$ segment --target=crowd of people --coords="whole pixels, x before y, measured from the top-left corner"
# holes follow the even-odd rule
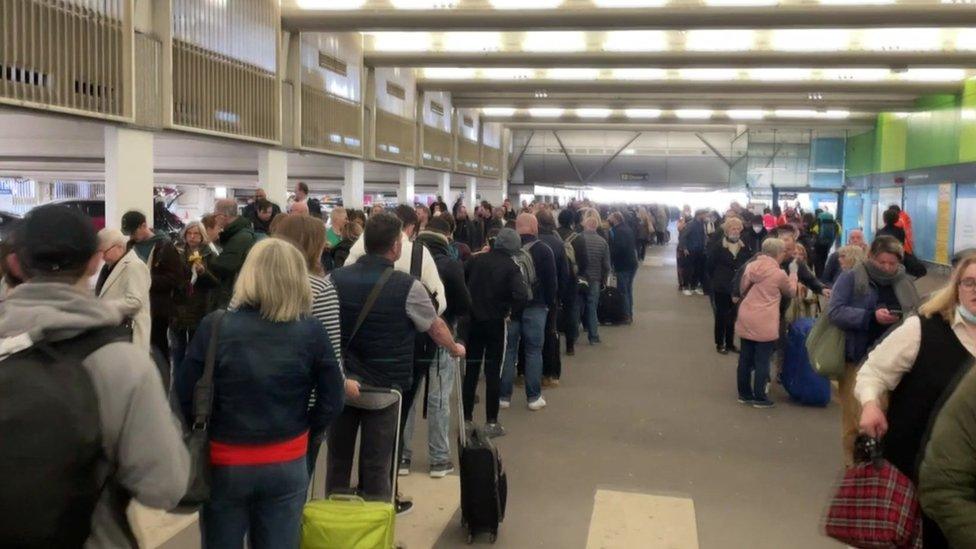
[[[54,204],[35,208],[3,244],[4,299],[0,313],[3,359],[45,345],[72,347],[80,340],[87,351],[77,356],[92,380],[87,397],[109,412],[98,415],[101,450],[71,470],[77,483],[111,487],[90,495],[91,526],[51,536],[52,543],[82,535],[94,546],[115,547],[135,543],[124,511],[130,499],[167,510],[177,505],[200,463],[184,444],[185,434],[200,426],[200,386],[212,382],[212,410],[206,420],[210,496],[201,508],[202,542],[209,547],[240,546],[246,534],[252,547],[290,547],[299,545],[299,521],[321,445],[326,440],[325,493],[353,493],[370,500],[394,500],[398,514],[409,511],[413,503],[396,489],[395,474],[411,474],[413,427],[422,411],[428,422],[428,473],[438,479],[454,471],[449,432],[455,376],[461,376],[464,421],[473,424],[480,380],[484,377],[484,432],[492,438],[506,435],[500,415],[514,403],[516,386],[524,387],[526,408],[536,412],[548,406],[543,391],[559,387],[563,356],[573,356],[582,325],[592,345],[600,344],[597,308],[601,290],[614,280],[625,300],[626,322],[633,322],[633,279],[647,245],[666,242],[666,208],[607,207],[576,200],[564,207],[542,202],[513,207],[508,200],[496,207],[483,201],[470,213],[461,198],[450,208],[443,202],[361,210],[336,207],[328,213],[301,183],[283,210],[260,189],[243,209],[232,199],[217,200],[212,212],[187,224],[176,239],[154,230],[144,213],[132,210],[121,217],[118,229],[95,230],[83,214]],[[66,501],[60,521],[78,510]],[[89,336],[111,329],[111,340]],[[358,453],[357,485],[351,473]]]
[[[72,385],[71,399],[12,402],[13,409],[85,401],[99,413],[67,427],[71,435],[57,444],[92,445],[52,486],[76,486],[70,494],[53,495],[55,513],[36,514],[38,504],[24,506],[20,528],[43,544],[66,546],[86,537],[93,547],[132,546],[134,539],[124,511],[130,499],[167,510],[179,504],[194,466],[183,435],[199,425],[200,382],[212,375],[212,412],[207,419],[211,492],[200,513],[205,547],[241,546],[246,534],[252,547],[298,547],[299,522],[321,445],[326,442],[325,493],[355,493],[369,500],[394,500],[398,514],[410,511],[413,502],[397,490],[396,475],[411,475],[416,416],[428,418],[428,474],[438,479],[454,471],[450,432],[455,376],[461,376],[463,419],[473,425],[480,381],[484,378],[484,433],[493,438],[506,435],[501,416],[524,387],[526,408],[537,413],[548,405],[544,391],[555,390],[584,330],[590,345],[600,344],[599,299],[609,284],[623,297],[624,323],[634,321],[634,280],[648,246],[668,244],[670,222],[677,222],[678,286],[683,295],[708,294],[713,312],[716,353],[739,353],[736,381],[739,402],[758,408],[774,407],[768,387],[782,365],[787,327],[796,320],[824,316],[844,334],[846,369],[838,384],[845,462],[854,464],[854,439],[860,433],[884,439],[885,456],[918,486],[925,512],[925,548],[974,545],[976,457],[970,450],[976,428],[976,385],[963,377],[976,354],[976,254],[960,254],[947,286],[925,299],[912,282],[924,267],[914,258],[910,218],[896,207],[884,212],[885,226],[869,244],[859,228],[845,232],[829,212],[803,213],[799,207],[754,212],[734,202],[726,212],[590,203],[477,204],[469,215],[465,201],[359,209],[324,209],[300,183],[284,212],[260,190],[243,210],[234,199],[219,200],[203,219],[188,223],[175,241],[153,230],[144,213],[127,211],[116,228],[94,232],[89,218],[56,204],[33,209],[0,248],[5,301],[0,306],[0,361],[81,362],[88,381]],[[1,381],[17,388],[11,367]]]

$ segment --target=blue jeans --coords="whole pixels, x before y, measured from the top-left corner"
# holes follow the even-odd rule
[[[600,339],[598,330],[599,324],[597,311],[600,294],[600,282],[591,280],[589,283],[589,289],[585,297],[586,299],[585,307],[583,311],[584,315],[583,323],[584,323],[588,333],[588,338],[591,343]]]
[[[758,342],[742,338],[737,373],[738,396],[745,400],[763,401],[768,399],[766,388],[769,381],[770,363],[771,357],[776,345],[776,341],[766,342]]]
[[[541,397],[542,355],[542,348],[544,340],[544,334],[549,307],[537,305],[531,305],[524,310],[520,319],[512,319],[508,331],[504,366],[502,374],[500,393],[500,400],[511,401],[520,341],[525,348],[525,386],[527,401],[531,403]]]
[[[307,494],[308,476],[305,456],[293,461],[263,465],[247,466],[213,466],[211,499],[203,506],[201,516],[203,547],[207,549],[242,548],[247,534],[252,549],[299,548],[301,517]]]
[[[630,271],[616,271],[617,283],[617,287],[624,299],[626,313],[628,318],[633,318],[633,284],[636,272],[634,269]]]
[[[455,385],[456,365],[455,360],[443,349],[438,349],[437,358],[430,368],[428,375],[429,390],[428,405],[428,450],[429,464],[451,463],[451,452],[449,438],[451,415],[451,396]],[[411,441],[414,429],[414,419],[418,408],[423,406],[423,394],[419,391],[415,402],[408,414],[406,425],[403,432],[403,448],[400,456],[405,459],[412,459]]]

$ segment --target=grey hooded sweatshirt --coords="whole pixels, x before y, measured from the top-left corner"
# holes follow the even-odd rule
[[[184,494],[189,476],[189,457],[182,440],[181,429],[167,402],[158,370],[145,352],[130,343],[121,342],[107,345],[90,355],[83,363],[93,382],[99,404],[105,461],[102,474],[110,477],[94,511],[91,534],[85,548],[138,547],[126,517],[126,509],[132,497],[148,507],[167,509],[174,508]],[[70,338],[90,329],[119,325],[124,317],[118,310],[75,287],[60,283],[30,282],[15,288],[0,306],[0,367],[8,356],[28,348],[38,341],[57,341]]]

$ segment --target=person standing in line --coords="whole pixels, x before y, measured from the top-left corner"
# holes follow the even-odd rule
[[[579,336],[582,298],[580,280],[585,278],[589,263],[586,244],[582,235],[575,230],[575,214],[570,208],[561,210],[558,215],[559,226],[557,233],[564,243],[569,245],[567,252],[570,282],[564,297],[562,327],[566,337],[566,356],[575,356],[575,343]],[[571,248],[572,256],[568,253]]]
[[[600,216],[593,210],[589,210],[594,215],[585,215],[583,221],[584,230],[581,236],[586,247],[588,259],[588,264],[585,274],[588,286],[586,291],[585,316],[585,324],[588,334],[588,340],[591,345],[600,343],[597,309],[601,290],[608,280],[610,269],[610,252],[608,242],[600,236],[597,231],[600,225]]]
[[[246,535],[252,548],[259,549],[299,546],[301,515],[306,500],[309,480],[307,456],[310,434],[325,432],[343,409],[343,377],[329,338],[319,321],[311,316],[311,294],[305,260],[293,244],[272,237],[255,244],[244,263],[234,289],[230,311],[206,316],[189,347],[176,388],[182,412],[188,424],[193,422],[194,389],[204,370],[207,352],[214,333],[218,335],[213,381],[213,409],[209,424],[211,476],[211,493],[201,512],[201,533],[205,547],[242,547]],[[313,389],[316,395],[314,407],[308,406]]]
[[[431,210],[427,206],[423,205],[418,205],[415,207],[418,220],[417,227],[417,232],[426,230],[427,225],[431,217]]]
[[[451,424],[451,397],[455,383],[455,375],[459,375],[455,362],[446,349],[438,348],[427,373],[427,399],[423,401],[427,407],[428,423],[428,455],[429,473],[432,478],[442,478],[454,471],[449,437]],[[460,261],[452,256],[449,236],[451,232],[448,213],[429,220],[427,231],[420,231],[415,244],[423,244],[433,257],[447,294],[448,305],[441,317],[458,340],[464,343],[469,336],[459,330],[459,325],[467,325],[471,304],[471,298],[465,283],[464,269]],[[411,409],[403,412],[408,415],[403,435],[403,446],[399,473],[409,472],[412,455],[411,443],[417,407],[416,403]]]
[[[348,216],[345,208],[339,206],[332,210],[329,217],[331,222],[326,234],[327,242],[330,249],[335,248],[343,239],[342,235],[344,228],[348,222]]]
[[[252,223],[255,232],[267,235],[271,233],[270,227],[273,220],[276,215],[274,212],[274,205],[270,202],[263,199],[258,199],[253,205],[254,211],[254,215],[249,217],[245,215]]]
[[[642,263],[646,256],[646,250],[647,246],[653,244],[653,235],[655,234],[653,216],[650,215],[646,207],[641,206],[638,211],[638,218],[637,229],[635,233],[637,242],[637,251],[638,261]]]
[[[547,316],[543,347],[543,373],[542,384],[544,388],[558,386],[562,371],[560,351],[558,337],[560,318],[566,314],[565,304],[569,302],[575,293],[575,279],[570,274],[565,244],[556,231],[555,221],[550,211],[543,209],[534,214],[538,224],[539,240],[547,245],[552,250],[556,268],[557,290],[557,304],[550,308]]]
[[[633,231],[625,222],[621,212],[614,212],[608,219],[611,226],[610,235],[610,247],[611,265],[616,275],[618,288],[624,299],[626,310],[626,316],[625,323],[630,325],[633,321],[633,284],[638,264],[636,252],[636,245]]]
[[[121,222],[122,233],[130,236],[128,247],[136,252],[139,258],[149,266],[152,282],[150,287],[151,345],[157,349],[168,363],[170,359],[169,328],[175,311],[173,301],[175,291],[179,288],[182,278],[182,266],[178,251],[167,236],[153,232],[148,226],[145,214],[137,211],[129,211],[123,215]]]
[[[854,442],[859,431],[858,421],[861,411],[854,390],[859,365],[874,345],[889,328],[914,311],[921,300],[912,281],[906,274],[902,264],[903,248],[897,240],[890,236],[882,236],[875,239],[871,246],[868,260],[841,274],[834,286],[827,313],[830,321],[845,333],[845,358],[847,363],[843,377],[839,381],[838,391],[842,415],[842,437],[845,462],[848,466],[854,463]]]
[[[99,273],[95,288],[95,295],[101,300],[113,303],[123,314],[132,329],[132,342],[139,348],[149,353],[151,343],[151,331],[150,296],[151,276],[148,266],[138,256],[134,249],[126,250],[126,238],[119,230],[106,228],[99,231],[97,237],[98,251],[104,263]]]
[[[351,248],[361,236],[363,232],[363,225],[358,222],[347,222],[343,227],[340,241],[331,251],[333,268],[337,269],[344,266],[350,253]]]
[[[210,262],[214,255],[206,239],[206,232],[202,222],[195,221],[187,224],[183,232],[182,241],[178,249],[183,269],[183,279],[175,301],[175,313],[172,326],[173,344],[172,351],[174,371],[179,370],[189,344],[192,340],[196,330],[204,316],[209,312],[212,291],[219,286],[219,281],[209,268]]]
[[[741,237],[746,246],[754,253],[761,248],[762,241],[766,238],[768,233],[763,225],[762,217],[757,215],[751,215],[748,211],[744,211],[744,228],[742,232]]]
[[[754,253],[742,240],[743,222],[738,218],[730,215],[722,227],[723,236],[712,243],[706,254],[706,274],[711,283],[711,289],[714,302],[714,340],[717,352],[721,354],[738,351],[734,344],[737,305],[732,301],[733,291],[732,287],[736,272],[744,266]]]
[[[318,218],[322,218],[322,213],[321,204],[319,200],[309,196],[309,188],[307,184],[303,182],[298,182],[294,192],[294,196],[289,205],[289,213],[302,213]],[[297,211],[294,206],[297,203],[301,203],[305,207],[299,207]]]
[[[15,432],[19,423],[8,415],[24,409],[6,400],[2,405],[5,416],[0,438],[5,469],[11,466],[11,440],[28,440],[32,443],[14,449],[22,482],[5,482],[0,493],[0,503],[7,525],[24,516],[23,526],[30,532],[51,535],[50,539],[33,543],[21,536],[0,543],[6,546],[116,548],[137,548],[137,542],[125,511],[133,500],[152,508],[168,510],[176,506],[184,495],[189,477],[190,461],[178,422],[170,409],[158,370],[144,347],[115,338],[98,347],[79,362],[82,368],[61,372],[61,381],[72,398],[59,400],[68,410],[50,430],[63,442],[76,441],[68,456],[51,454],[42,432]],[[94,298],[89,289],[89,278],[96,273],[101,256],[92,220],[77,210],[54,204],[35,207],[24,217],[13,238],[16,248],[12,259],[26,279],[0,305],[0,369],[6,368],[21,353],[43,344],[58,350],[63,345],[78,345],[77,337],[99,337],[97,333],[116,330],[127,315],[117,303]],[[148,306],[149,270],[141,260],[132,256],[130,270],[141,270],[143,298]],[[124,249],[117,230],[103,238],[103,244],[113,243],[111,253],[118,258]],[[58,502],[38,494],[49,494],[70,483],[77,492],[55,494],[63,499]],[[29,463],[48,473],[44,475],[31,474],[20,466]],[[91,495],[93,507],[87,509],[83,502]],[[41,410],[42,417],[51,417],[52,409]],[[57,508],[69,509],[65,514],[50,513]]]
[[[741,279],[741,301],[734,331],[740,337],[742,346],[737,369],[738,402],[758,408],[770,408],[774,406],[767,393],[771,357],[779,337],[780,313],[780,301],[796,292],[797,280],[796,272],[788,275],[779,267],[787,255],[784,242],[776,238],[770,238],[763,242],[761,254],[747,265]]]
[[[897,226],[899,219],[899,212],[893,209],[887,209],[882,215],[884,226],[878,230],[875,236],[876,238],[882,236],[890,236],[896,239],[903,247],[906,240],[906,234],[903,228]]]
[[[251,221],[253,225],[257,228],[259,224],[259,219],[258,214],[265,208],[270,207],[270,212],[269,221],[282,212],[280,206],[274,202],[268,199],[266,191],[262,188],[258,188],[255,193],[255,198],[246,205],[242,212],[242,216]]]
[[[238,215],[237,204],[233,199],[224,199],[217,201],[215,207],[214,216],[220,231],[219,240],[220,254],[211,260],[210,266],[213,272],[220,281],[220,287],[216,293],[214,301],[214,308],[226,308],[233,294],[234,285],[248,253],[257,240],[256,236],[248,220]]]
[[[685,224],[679,235],[679,256],[683,259],[685,282],[681,292],[688,297],[693,293],[704,295],[703,285],[705,250],[706,245],[705,218],[708,213],[704,210],[698,210],[692,219]]]
[[[329,275],[339,293],[343,359],[347,376],[362,386],[409,391],[414,384],[414,344],[417,332],[428,333],[435,343],[449,350],[452,356],[464,358],[465,347],[455,342],[448,326],[438,315],[427,289],[420,281],[395,266],[402,255],[403,244],[408,242],[401,219],[391,214],[379,213],[368,219],[362,240],[366,254]],[[350,398],[329,434],[326,494],[349,489],[357,435],[360,441],[359,490],[365,499],[390,500],[395,487],[391,485],[397,438],[396,399],[393,395],[362,392],[359,398]],[[398,500],[397,514],[407,513],[412,507],[412,501]],[[364,311],[368,297],[378,289],[375,302]],[[415,214],[412,207],[404,205],[398,208]],[[411,407],[404,397],[404,409]]]
[[[830,254],[827,260],[820,279],[827,287],[832,287],[843,270],[840,264],[840,249]],[[848,234],[847,246],[855,246],[866,252],[868,247],[864,238],[864,234],[862,229],[857,228],[850,231]]]
[[[556,305],[558,289],[557,273],[554,255],[549,246],[539,241],[537,219],[531,214],[520,214],[516,219],[516,225],[522,244],[522,249],[530,255],[534,267],[536,279],[534,287],[530,289],[532,296],[519,316],[513,315],[509,328],[500,392],[500,407],[506,408],[510,407],[520,342],[524,346],[525,358],[525,389],[529,410],[538,411],[545,407],[547,403],[542,394],[541,380],[543,367],[542,360],[542,351],[548,311]]]

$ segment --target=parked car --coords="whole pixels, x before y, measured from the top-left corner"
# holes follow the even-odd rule
[[[90,199],[67,199],[53,202],[55,203],[78,210],[90,217],[96,230],[104,228],[106,223],[105,204],[104,200]]]
[[[105,201],[95,199],[68,199],[54,202],[59,204],[80,210],[91,218],[96,230],[104,229],[106,222]],[[162,201],[154,201],[153,228],[172,236],[177,234],[184,228],[184,223],[174,214],[168,210],[168,206],[175,198],[165,205]]]

